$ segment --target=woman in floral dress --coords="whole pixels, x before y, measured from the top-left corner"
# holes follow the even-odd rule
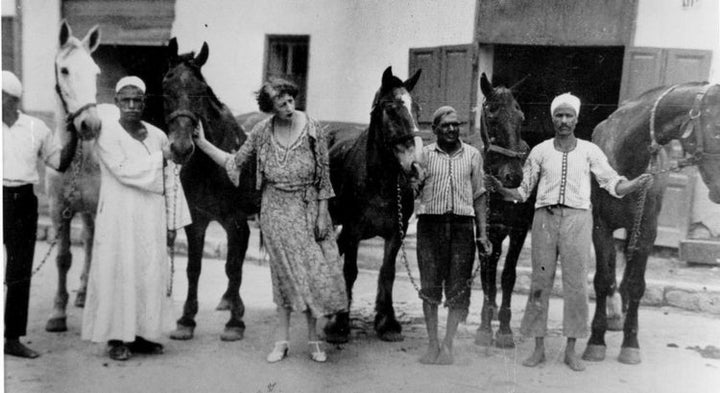
[[[278,326],[274,348],[267,358],[268,362],[277,362],[287,356],[288,348],[290,315],[292,311],[303,311],[307,317],[310,354],[313,361],[326,362],[326,354],[321,348],[316,331],[316,318],[346,310],[347,299],[341,263],[327,206],[329,198],[334,196],[329,177],[329,159],[325,136],[318,123],[304,113],[295,109],[295,100],[299,89],[292,83],[279,78],[265,82],[257,94],[259,110],[274,114],[257,124],[237,153],[230,154],[219,149],[206,140],[201,124],[196,131],[196,145],[217,163],[225,167],[231,180],[237,185],[241,165],[248,159],[257,159],[257,186],[262,192],[260,226],[270,259],[274,301],[278,307]]]

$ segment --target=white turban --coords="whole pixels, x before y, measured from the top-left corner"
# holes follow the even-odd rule
[[[579,114],[581,103],[579,98],[569,93],[564,93],[554,98],[551,104],[551,117],[557,108],[561,106],[567,106],[571,108],[575,111],[576,116],[579,116]]]
[[[145,84],[139,77],[133,76],[127,76],[120,79],[117,83],[115,89],[115,93],[119,92],[123,88],[129,86],[133,86],[139,88],[143,94],[146,92],[146,88]]]
[[[22,85],[20,81],[15,74],[11,73],[13,72],[2,70],[2,91],[12,96],[20,98],[22,94]]]

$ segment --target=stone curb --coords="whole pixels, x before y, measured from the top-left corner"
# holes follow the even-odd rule
[[[671,282],[663,280],[647,279],[645,293],[641,302],[643,306],[664,307],[669,306],[691,311],[720,315],[720,285],[704,285],[686,281],[675,281]],[[212,258],[223,259],[227,256],[227,246],[225,238],[206,236],[203,256]],[[516,270],[516,282],[514,291],[523,294],[528,294],[530,289],[531,275],[531,268],[519,266]],[[41,216],[38,223],[38,241],[50,241],[54,236],[54,232],[48,217]],[[247,251],[246,260],[257,264],[266,264],[265,257],[256,247],[250,246]],[[83,243],[80,223],[73,222],[71,232],[71,243],[77,246]],[[178,234],[174,252],[179,255],[187,255],[187,243],[183,234]],[[553,288],[553,296],[562,296],[562,291],[561,273],[558,269]],[[409,234],[404,245],[408,254],[415,252],[415,240],[413,235]],[[375,264],[360,261],[358,267],[367,271],[376,273]],[[396,278],[409,281],[409,278],[403,266],[398,264]],[[590,297],[594,299],[593,282],[593,277],[589,274],[588,281],[590,289]],[[482,290],[478,277],[473,285],[473,289]],[[382,251],[382,243],[370,242],[369,247],[379,247]],[[418,283],[419,279],[416,265],[412,273]]]

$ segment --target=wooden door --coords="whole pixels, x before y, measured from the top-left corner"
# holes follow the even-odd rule
[[[461,130],[462,134],[467,132],[475,99],[473,92],[473,61],[474,57],[473,44],[410,49],[408,76],[422,68],[422,74],[413,92],[414,97],[421,107],[421,112],[418,120],[425,133],[430,133],[433,112],[442,105],[449,105],[457,110],[459,120],[465,123]]]

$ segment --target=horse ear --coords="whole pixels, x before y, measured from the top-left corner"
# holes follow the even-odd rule
[[[63,19],[60,29],[59,38],[60,47],[64,46],[72,35],[72,31],[66,20]]]
[[[493,88],[487,77],[485,73],[483,72],[481,76],[481,90],[483,94],[486,98],[488,98],[492,96],[494,92]]]
[[[176,37],[173,37],[169,40],[168,45],[168,52],[170,57],[172,58],[176,58],[178,54],[178,46]]]
[[[96,50],[100,43],[101,34],[98,25],[94,25],[87,34],[82,41],[83,45],[87,48],[90,53],[94,52]]]
[[[208,58],[209,54],[209,48],[206,42],[204,42],[201,49],[200,53],[194,58],[194,64],[198,67],[202,67],[206,62]]]
[[[392,67],[388,66],[384,72],[383,71],[381,86],[391,86],[393,78]]]
[[[403,83],[403,84],[405,88],[408,92],[411,92],[419,79],[420,76],[422,72],[422,69],[418,69],[414,75]]]

